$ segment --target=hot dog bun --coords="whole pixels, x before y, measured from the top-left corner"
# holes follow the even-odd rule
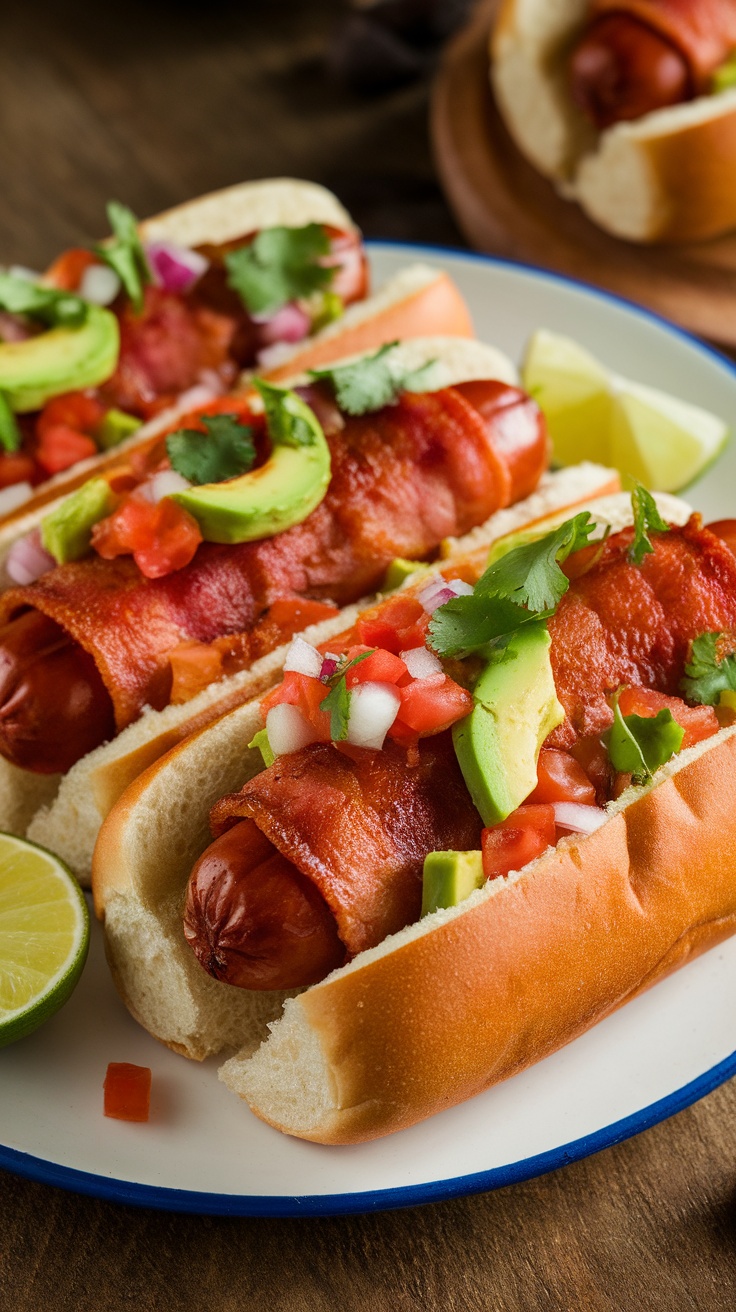
[[[212,686],[184,705],[144,713],[138,721],[77,763],[64,779],[59,776],[41,776],[17,768],[0,757],[0,829],[33,833],[36,839],[63,855],[83,882],[89,882],[91,854],[100,822],[128,784],[143,770],[177,742],[224,711],[265,690],[279,675],[282,653],[276,652],[255,663],[251,668]],[[538,492],[511,508],[500,512],[466,538],[451,540],[447,549],[455,554],[485,544],[514,527],[546,514],[550,508],[590,497],[619,485],[615,473],[589,464],[561,475],[544,479]],[[433,381],[439,387],[479,378],[493,378],[513,384],[517,373],[509,358],[494,348],[465,338],[414,338],[397,348],[397,358],[410,369],[435,360]],[[318,642],[343,629],[349,621],[340,616],[319,626]],[[305,377],[299,374],[288,381],[297,383]]]
[[[310,338],[284,348],[279,365],[260,372],[275,381],[330,362],[335,358],[374,349],[387,342],[417,336],[449,335],[472,338],[474,328],[463,298],[447,273],[416,263],[397,273],[372,295],[348,307],[342,316]],[[143,241],[168,241],[189,247],[226,244],[263,228],[321,223],[348,232],[358,231],[353,220],[331,191],[317,184],[287,177],[238,184],[184,203],[138,224]],[[125,454],[150,442],[180,416],[213,398],[213,388],[200,384],[182,395],[176,406],[158,415],[109,452],[83,461],[45,481],[27,501],[0,518],[0,557],[6,525],[23,526],[29,513],[65,495],[97,472],[114,467]]]
[[[466,1095],[481,1056],[468,1053],[465,1085],[453,1068],[439,1093],[434,1075],[423,1092],[420,1051],[426,1026],[409,1021],[435,1005],[446,988],[443,1042],[459,999],[451,981],[462,976],[446,958],[456,940],[455,920],[498,896],[487,890],[453,913],[442,913],[400,933],[304,994],[251,1066],[247,1059],[263,1036],[262,1021],[278,1014],[284,995],[251,993],[214,981],[199,967],[183,936],[181,915],[184,892],[190,869],[209,841],[208,811],[219,795],[240,787],[260,766],[260,756],[244,746],[262,724],[259,704],[253,701],[234,710],[168,753],[128,788],[103,824],[94,854],[93,883],[97,913],[104,919],[108,955],[119,992],[134,1016],[156,1037],[184,1055],[199,1059],[239,1046],[239,1054],[224,1069],[225,1082],[252,1101],[256,1112],[290,1132],[327,1142],[346,1142],[388,1132],[434,1111]],[[376,1079],[377,1102],[367,1087],[375,1043],[387,1043],[402,995],[407,1003],[401,1030],[406,1053],[387,1056],[387,1085]],[[357,1060],[349,1076],[356,1091],[362,1077],[367,1108],[347,1114],[335,1114],[331,1075],[323,1055],[322,1038],[340,1083],[348,1073],[351,1047]],[[590,503],[596,518],[617,528],[630,519],[630,499],[619,495]],[[396,981],[405,961],[408,967],[395,1003],[384,1007],[384,980]],[[673,498],[660,499],[661,512],[682,522],[689,508]],[[476,919],[468,920],[464,950],[477,950]],[[554,905],[534,915],[538,945],[544,916],[555,913]],[[475,1019],[468,1016],[467,1045],[458,1033],[459,1051],[468,1051]],[[428,944],[437,955],[438,974],[424,954]],[[290,1034],[295,1037],[295,1065],[287,1055]],[[355,1002],[359,1002],[361,1026],[356,1026]],[[566,514],[558,498],[557,521]],[[527,1059],[534,1060],[543,1050],[539,1045]],[[298,1102],[309,1110],[299,1119]],[[297,1085],[302,1089],[290,1111]],[[439,940],[427,934],[441,928]],[[514,908],[525,898],[515,893]],[[556,914],[567,914],[566,900]],[[541,859],[556,862],[559,853]],[[334,1000],[334,1028],[329,1020]],[[563,481],[570,471],[552,477]]]
[[[584,27],[588,11],[588,0],[504,0],[491,39],[491,78],[498,107],[518,148],[566,197],[577,201],[592,220],[613,235],[637,242],[680,242],[707,239],[736,226],[736,186],[733,180],[736,157],[736,90],[700,97],[692,101],[645,115],[639,120],[619,123],[598,135],[568,94],[565,65],[572,43]]]

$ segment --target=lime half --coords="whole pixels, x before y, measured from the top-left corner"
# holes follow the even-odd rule
[[[564,466],[587,459],[617,468],[627,481],[638,480],[653,490],[675,492],[692,483],[719,455],[729,434],[726,422],[709,412],[659,390],[616,376],[579,344],[563,336],[540,329],[529,340],[521,379],[544,413],[553,447],[554,462]]]
[[[8,834],[0,833],[0,1046],[4,1046],[28,1034],[62,1006],[76,985],[86,958],[89,940],[89,914],[81,889],[65,865],[51,853],[27,841]]]

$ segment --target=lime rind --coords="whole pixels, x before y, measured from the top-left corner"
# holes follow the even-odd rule
[[[51,853],[23,839],[0,833],[0,1048],[30,1033],[60,1008],[67,1000],[81,975],[89,946],[89,914],[83,892],[67,867]]]

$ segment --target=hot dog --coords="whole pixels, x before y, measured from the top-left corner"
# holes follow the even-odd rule
[[[726,231],[736,223],[736,195],[728,184],[728,162],[736,148],[736,114],[730,81],[722,73],[736,50],[736,15],[728,0],[623,0],[571,1],[554,12],[532,0],[506,0],[492,39],[492,77],[499,108],[516,143],[534,165],[581,205],[593,220],[613,234],[637,241],[694,241]]]
[[[167,427],[156,418],[184,400],[184,409],[230,389],[244,368],[290,373],[397,337],[436,332],[472,334],[468,313],[449,279],[419,265],[403,273],[375,297],[368,297],[368,269],[359,231],[335,197],[319,186],[285,178],[230,187],[135,225],[133,216],[114,208],[115,237],[92,250],[71,250],[60,257],[41,279],[37,293],[13,274],[0,284],[0,382],[14,412],[5,415],[0,463],[0,514],[18,514],[30,494],[35,505],[87,478],[92,461],[109,466],[123,449],[141,446]],[[62,336],[91,339],[75,368],[34,364],[38,348],[35,338],[45,325],[42,345]],[[250,267],[244,272],[236,260],[256,250],[264,283],[253,288]],[[22,306],[29,297],[27,314],[8,314],[7,307]],[[40,298],[36,319],[32,296]]]
[[[272,680],[275,668],[267,655],[296,629],[276,620],[279,607],[296,608],[297,622],[304,596],[335,632],[341,623],[336,609],[377,587],[394,555],[419,558],[455,530],[462,533],[489,518],[491,535],[501,508],[538,480],[546,458],[546,441],[536,408],[512,385],[492,380],[483,384],[490,411],[485,418],[458,389],[407,396],[384,412],[340,419],[329,439],[333,454],[333,479],[323,501],[303,523],[270,538],[228,546],[204,543],[190,565],[160,578],[142,578],[131,558],[80,560],[51,571],[33,584],[4,594],[5,643],[13,643],[14,626],[34,613],[61,626],[77,647],[90,653],[114,712],[117,733],[112,742],[74,767],[53,806],[34,821],[84,878],[99,820],[135,773],[195,726]],[[29,764],[38,769],[48,748],[37,726],[43,724],[50,686],[40,662],[27,670],[26,699],[16,698],[10,672],[4,690],[5,807],[32,783]],[[221,633],[238,636],[237,651],[205,679],[202,692],[186,705],[171,705],[172,652],[218,654]],[[507,362],[480,345],[435,341],[401,348],[415,360],[438,354],[448,378],[493,372],[513,377]],[[611,473],[590,467],[582,472],[581,497],[611,483]],[[88,746],[87,733],[105,733],[97,710],[80,719],[80,744]],[[70,758],[78,749],[76,734],[67,732],[63,749]],[[496,413],[501,437],[495,449]],[[204,684],[230,674],[207,690]],[[80,825],[80,807],[90,820]],[[323,397],[325,425],[330,410]],[[89,708],[100,701],[89,693]],[[536,517],[533,497],[528,517]],[[479,400],[480,379],[472,395]]]
[[[157,1036],[193,1058],[242,1043],[220,1075],[260,1116],[290,1133],[322,1142],[351,1143],[401,1128],[504,1079],[568,1041],[640,990],[736,930],[733,763],[736,740],[730,707],[714,709],[697,689],[694,646],[713,625],[723,634],[724,651],[733,649],[736,620],[736,559],[725,541],[671,501],[644,554],[638,529],[618,531],[601,547],[580,547],[564,564],[570,582],[550,622],[550,663],[563,708],[557,743],[542,750],[553,757],[595,736],[599,752],[610,752],[608,777],[582,793],[583,809],[597,814],[587,833],[560,838],[554,811],[563,770],[546,768],[523,811],[551,812],[551,839],[544,834],[520,865],[514,864],[523,818],[492,824],[482,834],[487,884],[458,905],[397,931],[392,920],[376,930],[375,893],[393,860],[392,902],[410,918],[418,915],[416,866],[387,856],[397,820],[396,792],[384,782],[395,770],[405,789],[415,764],[390,743],[387,760],[375,767],[383,749],[309,744],[261,769],[241,745],[263,719],[258,704],[231,713],[161,760],[129,789],[102,828],[95,855],[94,888],[117,984],[132,1013]],[[238,830],[261,870],[259,906],[268,892],[268,861],[287,862],[319,892],[323,932],[326,903],[350,964],[341,968],[337,943],[325,961],[334,973],[287,1006],[271,1036],[253,1057],[264,1020],[277,1014],[280,999],[267,992],[277,955],[291,950],[268,925],[269,972],[255,989],[249,967],[247,988],[221,982],[248,956],[249,892],[238,902]],[[619,705],[624,716],[662,717],[677,726],[678,742],[670,761],[614,798],[628,780],[615,775],[613,750],[599,741]],[[227,758],[228,782],[248,778],[241,792],[216,803],[211,820],[229,843],[207,854],[206,813],[216,791],[209,783],[210,766]],[[437,795],[417,814],[420,851],[426,852],[458,817]],[[208,897],[217,905],[209,945],[219,964],[204,971],[189,946],[200,937]],[[448,750],[446,730],[417,743],[428,764]],[[169,832],[154,841],[150,822],[167,800],[175,806]],[[315,957],[308,962],[302,984],[319,969]],[[181,834],[184,799],[193,823]],[[213,867],[219,851],[226,878]],[[373,767],[384,783],[373,790]],[[453,566],[468,577],[469,561]],[[376,626],[375,610],[362,621]]]

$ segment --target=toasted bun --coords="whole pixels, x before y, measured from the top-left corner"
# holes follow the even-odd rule
[[[620,123],[598,135],[572,101],[567,90],[565,63],[572,43],[584,25],[588,10],[587,0],[504,0],[491,40],[491,76],[497,103],[509,130],[521,152],[568,197],[577,201],[597,224],[618,237],[642,242],[702,240],[736,227],[736,90],[702,98],[654,113],[633,122]]]
[[[276,178],[244,182],[205,195],[182,204],[143,221],[139,225],[140,235],[144,241],[165,240],[191,247],[206,245],[221,245],[246,236],[260,229],[278,226],[301,226],[311,223],[318,223],[353,232],[356,226],[350,215],[330,191],[316,183],[292,178]]]
[[[271,1038],[251,1064],[247,1060],[266,1031],[258,1026],[278,1013],[284,994],[252,994],[213,980],[200,969],[184,940],[181,921],[184,890],[191,867],[209,841],[208,814],[215,799],[238,788],[261,767],[260,754],[245,747],[262,724],[259,705],[252,702],[235,709],[172,750],[128,788],[103,824],[94,854],[93,881],[96,911],[104,921],[108,954],[116,984],[130,1011],[155,1037],[196,1060],[239,1046],[240,1051],[222,1070],[227,1084],[251,1102],[257,1113],[288,1132],[326,1142],[348,1142],[400,1128],[519,1069],[519,1040],[513,1048],[508,1032],[535,990],[524,986],[516,1003],[510,990],[508,1025],[491,1046],[473,1055],[472,1029],[487,1003],[463,983],[459,1004],[472,1006],[458,1037],[460,1072],[453,1056],[437,1063],[437,1054],[457,1019],[458,994],[452,980],[463,979],[467,960],[483,957],[497,938],[495,899],[520,877],[494,883],[452,912],[440,912],[371,950],[287,1007]],[[589,865],[578,864],[579,840],[567,842],[528,869],[562,865],[565,879],[555,874],[560,903],[544,901],[545,883],[537,878],[531,915],[536,938],[527,934],[529,956],[539,951],[547,918],[566,920],[582,885],[590,881],[574,931],[578,941],[586,936],[587,909],[601,895],[597,916],[608,939],[606,965],[627,972],[611,932],[619,904],[604,883],[610,873],[625,910],[633,898],[625,877],[603,862],[595,835]],[[682,801],[662,814],[660,834],[674,818],[689,831],[689,853],[698,853],[698,887],[702,886],[702,833]],[[561,1027],[538,1038],[523,1065],[575,1035],[586,1025],[562,1012]],[[592,504],[596,517],[618,529],[630,514],[630,499],[619,495]],[[642,823],[610,822],[601,833],[640,833],[636,853],[649,861],[650,812]],[[512,896],[511,929],[501,937],[512,970],[517,919],[523,918],[527,894],[522,888]],[[593,1014],[585,1010],[596,981],[577,1003],[589,1024],[633,991],[626,976],[623,988]],[[490,964],[467,966],[469,979],[504,992]],[[437,1004],[441,994],[441,1038],[427,1040],[425,1018]],[[387,1046],[387,1075],[368,1088],[379,1045]],[[657,784],[699,756],[698,747],[659,774]],[[433,1048],[426,1061],[438,1067],[427,1082],[421,1056],[425,1039]],[[405,999],[399,1053],[390,1036]],[[639,923],[635,901],[625,931],[633,937]],[[593,937],[585,958],[594,973],[598,940]],[[462,917],[492,901],[495,908],[465,922]],[[541,1020],[541,1029],[560,1012],[552,1002]],[[612,815],[628,801],[644,801],[639,790],[611,808]],[[555,978],[563,979],[564,954],[558,953]],[[674,899],[672,920],[685,913],[681,900]],[[660,503],[664,514],[677,509],[670,498]],[[662,865],[651,875],[658,890]],[[509,1069],[496,1070],[507,1053]],[[708,779],[724,767],[720,757]],[[458,943],[460,969],[452,960]],[[389,1006],[391,989],[400,989]]]

